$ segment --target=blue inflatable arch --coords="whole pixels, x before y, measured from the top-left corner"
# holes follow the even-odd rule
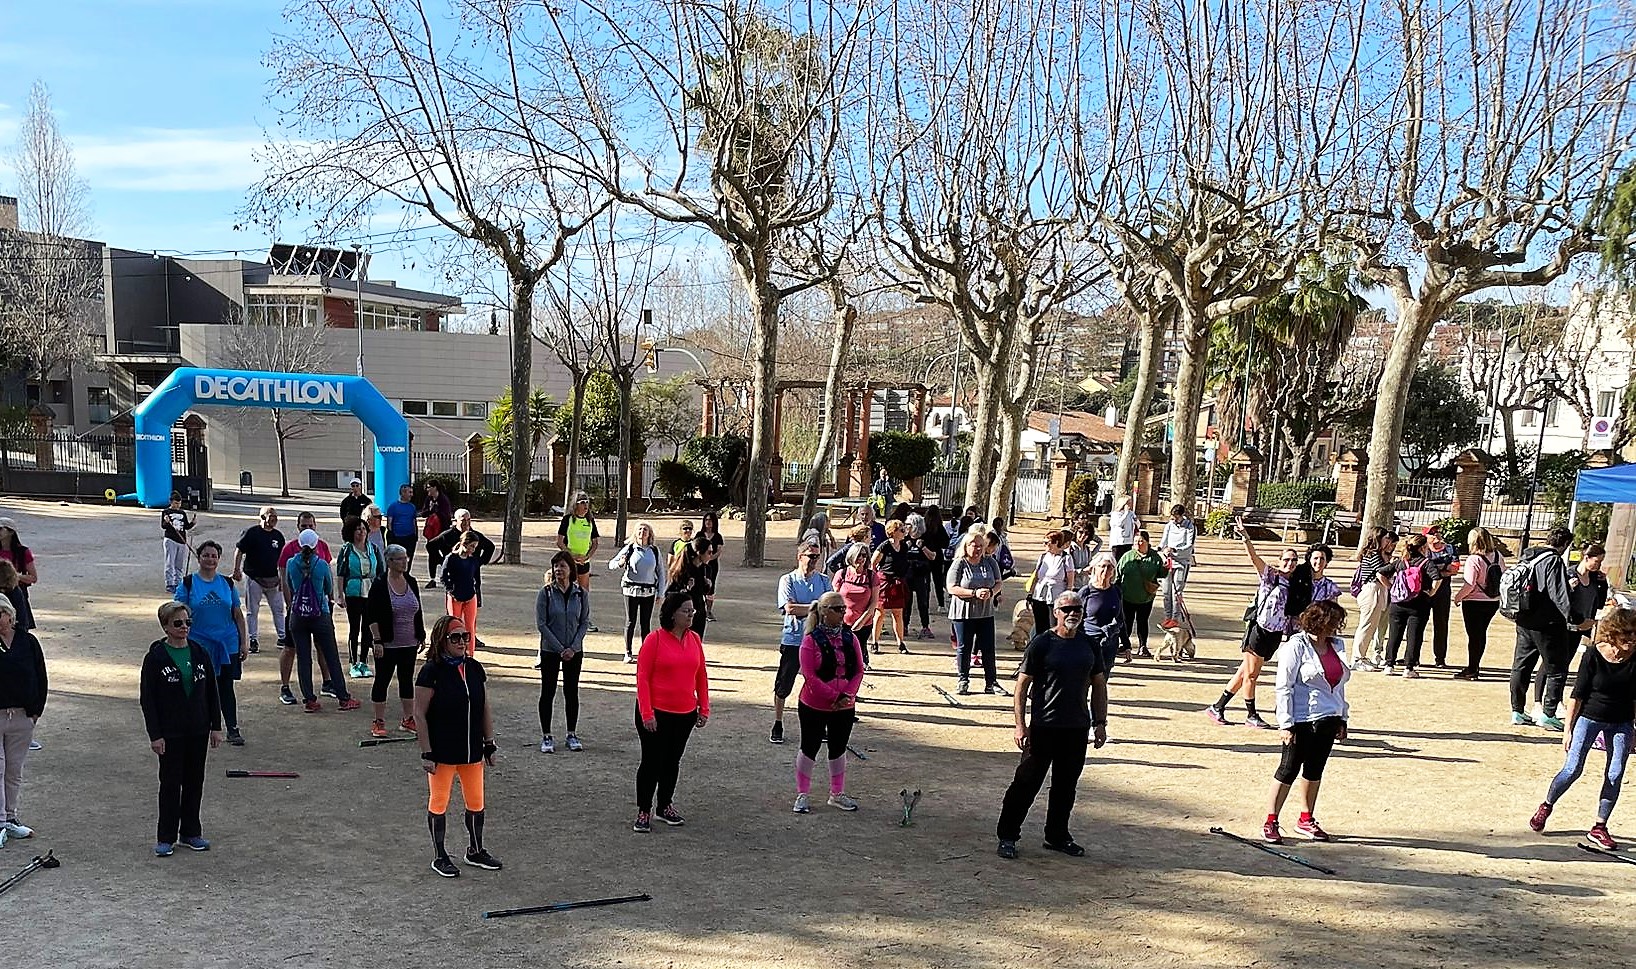
[[[135,499],[144,506],[158,508],[167,506],[172,488],[171,427],[190,408],[203,405],[352,412],[375,436],[375,503],[384,509],[396,499],[398,486],[409,482],[409,427],[403,416],[363,377],[188,368],[177,368],[134,412],[136,479]]]

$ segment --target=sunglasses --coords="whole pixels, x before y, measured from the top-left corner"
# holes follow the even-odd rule
[[[833,605],[829,606],[823,607],[823,611],[828,612],[835,611],[844,612],[845,608],[844,605]]]
[[[173,627],[190,627],[193,623],[192,619],[187,619],[174,619],[168,624]]]
[[[1083,607],[1072,606],[1070,607],[1058,607],[1057,611],[1065,615],[1083,614]]]
[[[463,643],[470,641],[470,634],[466,632],[454,632],[447,634],[446,639],[448,642]]]

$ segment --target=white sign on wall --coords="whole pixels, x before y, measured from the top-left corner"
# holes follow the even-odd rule
[[[1608,449],[1613,447],[1614,439],[1614,417],[1597,417],[1592,420],[1588,441],[1588,446],[1590,450]]]

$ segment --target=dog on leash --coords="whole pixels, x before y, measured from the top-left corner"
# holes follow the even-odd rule
[[[1177,623],[1165,631],[1163,642],[1156,658],[1162,660],[1168,659],[1178,662],[1195,658],[1194,634],[1185,623]]]
[[[1008,640],[1014,650],[1024,650],[1034,634],[1034,622],[1033,613],[1028,601],[1025,599],[1017,603],[1013,611],[1013,625]]]

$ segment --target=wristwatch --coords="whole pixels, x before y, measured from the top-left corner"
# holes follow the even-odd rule
[[[435,756],[431,751],[425,751],[427,752],[422,752],[420,756],[422,760],[429,761],[434,761]]]

